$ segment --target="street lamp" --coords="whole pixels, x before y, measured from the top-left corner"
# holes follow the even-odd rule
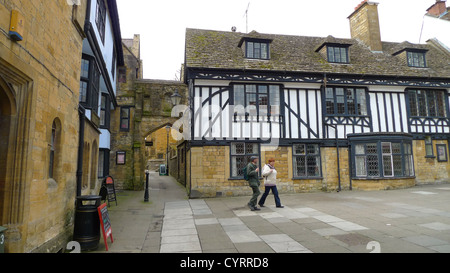
[[[173,106],[179,105],[182,99],[182,96],[179,94],[178,89],[175,89],[175,92],[170,98]]]
[[[169,175],[169,134],[171,130],[171,126],[169,125],[168,125],[164,128],[166,128],[167,134],[167,140],[166,157],[166,174]]]

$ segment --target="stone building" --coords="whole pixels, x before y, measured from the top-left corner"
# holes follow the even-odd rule
[[[73,224],[77,161],[79,123],[78,116],[78,108],[81,56],[84,36],[82,28],[84,24],[86,5],[72,6],[65,1],[6,1],[0,2],[0,110],[1,116],[0,151],[2,155],[0,161],[0,225],[8,228],[6,235],[6,252],[40,252],[60,250],[73,232]],[[9,35],[12,14],[17,12],[23,24],[16,29],[21,37]]]
[[[156,80],[143,79],[143,64],[140,58],[140,36],[136,35],[131,39],[124,39],[122,43],[124,55],[124,66],[119,67],[119,80],[117,95],[118,107],[111,113],[111,146],[110,173],[114,178],[118,189],[143,190],[146,169],[155,170],[159,164],[165,164],[177,158],[177,143],[172,134],[173,130],[169,130],[169,156],[167,152],[167,135],[166,126],[173,126],[178,119],[178,115],[172,118],[173,107],[170,97],[177,93],[182,97],[181,104],[187,104],[187,86],[182,82],[178,81]],[[172,160],[166,160],[168,155]],[[175,166],[174,171],[179,169]],[[173,175],[171,168],[168,169]]]
[[[76,195],[98,193],[98,167],[99,147],[109,144],[101,139],[107,134],[101,128],[102,112],[114,107],[115,73],[117,64],[124,63],[119,51],[113,52],[114,44],[121,41],[116,2],[112,0],[96,0],[80,1],[79,6],[68,1],[7,1],[0,1],[0,129],[0,151],[2,155],[0,162],[0,225],[6,227],[6,252],[57,252],[65,249],[67,242],[72,240],[75,209],[74,204]],[[112,105],[97,111],[93,111],[102,94],[109,96]]]
[[[241,171],[251,156],[259,156],[262,167],[271,156],[276,159],[279,191],[287,193],[352,189],[371,190],[403,188],[425,183],[441,183],[450,181],[449,145],[450,131],[449,93],[450,89],[450,57],[445,47],[435,38],[423,44],[385,42],[381,39],[377,3],[364,1],[349,15],[351,38],[291,36],[259,33],[255,31],[245,33],[192,29],[186,30],[185,82],[189,87],[189,99],[191,111],[191,135],[187,142],[186,167],[187,189],[191,198],[242,195],[251,193]]]

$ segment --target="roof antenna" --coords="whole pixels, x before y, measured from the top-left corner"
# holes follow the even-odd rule
[[[246,18],[246,33],[248,33],[248,14],[250,3],[249,1],[248,6],[246,10],[244,15]]]

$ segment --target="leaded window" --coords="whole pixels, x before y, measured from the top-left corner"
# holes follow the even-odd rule
[[[269,59],[269,43],[267,42],[263,42],[247,41],[246,44],[246,58],[255,59],[262,59],[266,60]]]
[[[350,116],[367,116],[368,114],[367,98],[365,88],[357,88],[335,87],[327,87],[325,90],[325,110],[327,115]]]
[[[431,136],[425,136],[425,147],[426,157],[434,157],[433,149],[433,145],[432,138]]]
[[[295,144],[293,147],[293,161],[294,167],[293,165],[294,172],[293,174],[295,178],[316,178],[321,177],[321,165],[320,148],[318,144]]]
[[[240,112],[236,106],[243,106],[245,109],[245,113],[239,113],[242,114],[256,116],[260,116],[279,115],[280,113],[281,98],[280,91],[280,86],[276,85],[262,85],[250,84],[246,85],[242,84],[235,84],[234,87],[234,100],[235,112]]]
[[[407,58],[408,66],[413,67],[419,67],[423,68],[427,66],[426,65],[425,52],[421,52],[407,51]]]
[[[259,157],[259,145],[255,143],[250,143],[239,142],[231,144],[231,178],[243,178],[244,176],[243,172],[243,168],[249,163],[252,156],[256,156]]]
[[[427,90],[413,89],[408,91],[410,113],[412,117],[447,117],[447,107],[445,102],[446,98],[445,92],[441,90]]]
[[[100,128],[107,129],[111,128],[110,127],[110,102],[109,95],[104,93],[101,95],[100,112]]]
[[[348,52],[348,47],[328,46],[327,47],[327,52],[328,62],[335,63],[349,63]]]
[[[382,177],[407,177],[414,176],[414,172],[412,152],[412,143],[409,141],[403,141],[389,142],[380,140],[380,141],[361,143],[352,143],[353,156],[354,176],[359,177],[375,178]]]
[[[130,129],[130,107],[121,107],[120,118],[120,131],[129,131]]]
[[[105,35],[106,15],[106,11],[107,13],[105,2],[104,0],[97,0],[96,18],[95,20],[100,37],[103,43],[104,43],[105,39]]]
[[[90,109],[96,114],[98,115],[99,90],[100,80],[100,72],[97,67],[95,60],[92,56],[87,55],[83,55],[81,62],[80,87],[79,101],[85,108]]]

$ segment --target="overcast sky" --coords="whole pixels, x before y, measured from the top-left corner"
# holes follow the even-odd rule
[[[144,62],[144,78],[174,80],[184,60],[185,28],[195,28],[230,31],[232,26],[236,26],[238,32],[246,32],[246,20],[244,15],[250,1],[250,6],[248,14],[248,31],[256,30],[261,33],[299,35],[325,37],[329,35],[339,38],[350,38],[350,31],[348,17],[362,0],[225,0],[117,0],[122,34],[122,38],[132,38],[134,34],[141,34],[141,57]],[[436,0],[378,0],[378,5],[382,41],[399,42],[407,40],[414,43],[418,43],[424,14],[429,7],[434,4]]]

